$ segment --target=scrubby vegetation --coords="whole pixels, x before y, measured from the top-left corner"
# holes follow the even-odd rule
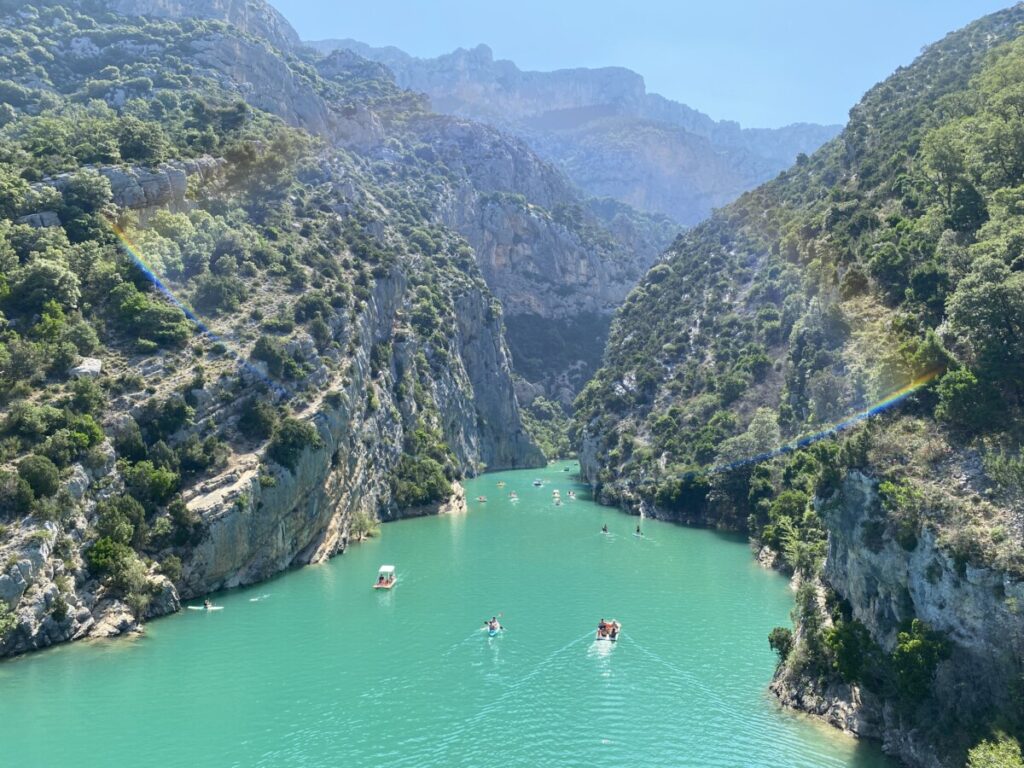
[[[59,573],[80,571],[86,578],[68,586],[61,623],[78,589],[122,600],[143,618],[163,579],[187,578],[189,553],[206,534],[206,521],[194,502],[212,483],[243,467],[267,493],[297,471],[303,451],[325,445],[317,410],[357,412],[356,423],[377,422],[403,450],[382,450],[380,472],[393,475],[391,507],[433,503],[449,495],[452,482],[472,467],[449,450],[432,383],[443,376],[469,392],[456,341],[456,299],[476,295],[500,326],[500,306],[490,297],[466,241],[442,223],[443,189],[466,183],[465,171],[446,167],[410,126],[428,115],[421,97],[398,90],[381,69],[342,61],[327,64],[262,47],[221,21],[128,19],[91,0],[29,4],[0,1],[0,408],[0,523],[0,549],[6,558],[46,540]],[[202,58],[209,44],[230,46],[234,40],[253,49],[344,118],[370,107],[391,135],[375,156],[335,148],[313,122],[305,126],[246,103],[253,90]],[[389,338],[365,342],[377,301],[397,303]],[[136,178],[156,179],[162,192],[182,175],[185,188],[153,204]],[[71,373],[86,358],[98,358],[102,368]],[[369,517],[351,523],[356,535],[375,529]],[[249,496],[240,490],[224,502],[244,506]]]
[[[930,705],[934,672],[946,656],[950,639],[911,615],[886,653],[822,580],[829,504],[841,503],[841,483],[854,470],[870,479],[879,502],[864,524],[865,546],[875,553],[888,545],[913,553],[927,533],[959,565],[997,569],[1014,581],[1024,577],[1019,509],[1022,396],[1024,304],[1021,255],[1024,115],[1018,104],[1024,83],[1024,41],[1017,36],[1024,17],[1019,7],[984,19],[926,49],[918,61],[872,89],[853,110],[843,136],[682,236],[628,299],[613,323],[604,366],[578,398],[575,442],[590,444],[597,465],[591,469],[607,500],[653,504],[663,515],[746,531],[808,586],[797,599],[797,637],[778,630],[771,639],[786,665],[810,680],[857,682],[899,703],[949,750],[961,749]],[[814,436],[905,389],[911,390],[890,413],[819,443]],[[984,731],[989,717],[1007,717],[1014,737],[1024,733],[1020,712],[1007,713],[1011,696],[959,726],[959,738]]]

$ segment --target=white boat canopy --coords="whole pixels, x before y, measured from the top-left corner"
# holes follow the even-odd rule
[[[384,575],[386,576],[395,574],[395,566],[391,565],[382,565],[379,570],[379,575]]]

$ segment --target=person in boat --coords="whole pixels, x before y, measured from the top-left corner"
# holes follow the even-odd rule
[[[608,635],[611,639],[615,639],[617,637],[618,627],[614,622],[608,625]]]
[[[606,534],[609,533],[608,527],[605,523],[602,527],[602,533]]]
[[[212,607],[212,604],[209,599],[205,599],[204,602],[204,608],[208,610]]]
[[[601,618],[597,628],[600,636],[603,637],[607,636],[608,632],[608,625],[603,617]]]
[[[643,536],[640,525],[637,525],[635,533],[638,536]]]
[[[497,618],[492,616],[492,618],[488,621],[484,623],[489,631],[497,631],[503,628]]]
[[[384,574],[380,574],[378,578],[377,584],[382,585],[386,584],[387,580],[386,576]]]

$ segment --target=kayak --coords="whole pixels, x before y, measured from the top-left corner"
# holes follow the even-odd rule
[[[503,627],[499,627],[498,629],[492,629],[488,628],[487,633],[489,637],[495,637],[503,631]]]
[[[202,611],[216,611],[223,610],[223,606],[212,606],[208,607],[202,606],[187,606],[187,610]]]

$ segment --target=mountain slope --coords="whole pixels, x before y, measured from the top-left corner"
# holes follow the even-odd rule
[[[839,138],[681,237],[632,293],[613,323],[604,366],[577,401],[582,466],[605,499],[650,514],[749,531],[763,560],[795,574],[799,587],[795,634],[780,627],[770,640],[782,657],[774,690],[786,703],[816,712],[840,727],[878,738],[912,765],[962,765],[968,748],[997,728],[1024,735],[1020,703],[1024,626],[1016,606],[1024,594],[1020,362],[1024,357],[1024,283],[1020,279],[1021,110],[1017,107],[1024,76],[1023,6],[1018,5],[948,36],[866,95]]]
[[[428,95],[435,110],[486,122],[523,138],[542,156],[560,166],[570,178],[590,195],[612,197],[644,211],[666,214],[683,225],[693,225],[720,206],[790,165],[798,154],[811,152],[837,133],[840,127],[797,124],[778,129],[742,129],[735,122],[718,122],[689,107],[646,92],[643,78],[626,68],[571,69],[548,72],[521,71],[510,61],[495,61],[490,49],[483,45],[431,59],[417,59],[395,48],[374,48],[352,40],[328,40],[305,43],[322,52],[344,49],[381,63],[393,71],[399,85]]]
[[[0,379],[4,393],[0,406],[0,655],[134,629],[142,619],[177,610],[181,599],[266,578],[287,567],[329,558],[388,518],[435,511],[458,492],[457,480],[487,467],[533,466],[544,460],[522,425],[499,305],[485,283],[468,242],[436,216],[438,167],[412,162],[423,146],[389,125],[427,118],[391,85],[348,70],[321,77],[313,67],[220,20],[126,18],[94,3],[1,4],[0,65],[0,176],[5,190],[0,216]],[[374,157],[343,149],[379,147],[390,154]]]

